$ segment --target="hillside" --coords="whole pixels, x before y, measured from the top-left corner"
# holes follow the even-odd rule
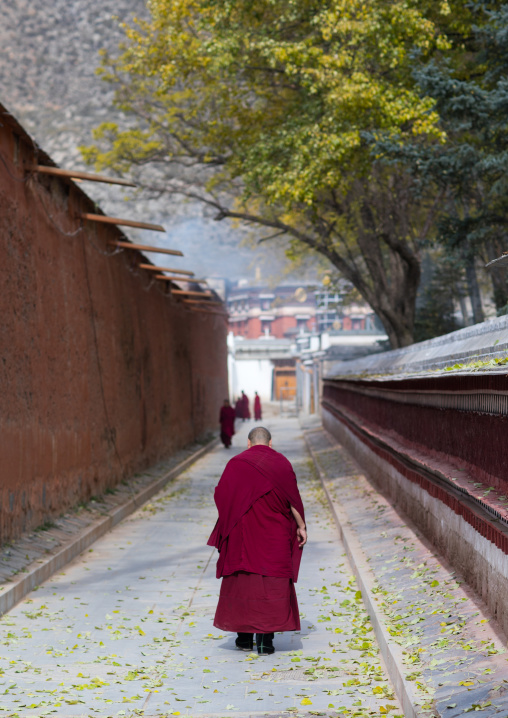
[[[2,0],[0,7],[0,100],[18,119],[37,142],[61,167],[74,168],[83,165],[78,148],[80,144],[91,143],[91,129],[104,120],[117,118],[116,111],[111,107],[112,89],[95,75],[101,48],[114,53],[123,36],[118,22],[147,14],[145,0],[23,0]],[[268,254],[273,268],[273,250],[264,247],[261,255],[245,247],[239,248],[243,233],[227,224],[203,218],[201,208],[168,199],[152,201],[137,197],[126,202],[122,190],[86,182],[84,189],[110,214],[163,223],[169,229],[167,238],[150,233],[130,234],[147,242],[157,242],[181,249],[187,255],[180,266],[191,266],[202,274],[233,277],[253,273],[253,264],[262,264]],[[282,253],[278,250],[275,266],[281,267],[283,263]]]

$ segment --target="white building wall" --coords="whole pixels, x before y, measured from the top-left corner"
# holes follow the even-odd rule
[[[236,367],[236,361],[233,354],[230,352],[228,352],[228,372],[229,400],[233,405],[239,393],[238,386]]]
[[[251,414],[253,410],[253,404],[254,392],[257,391],[262,401],[271,401],[272,386],[273,364],[269,359],[236,359],[229,354],[229,375],[231,399],[234,400],[239,396],[242,390],[247,394],[251,403]]]

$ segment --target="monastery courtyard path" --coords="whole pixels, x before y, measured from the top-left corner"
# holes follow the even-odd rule
[[[373,633],[321,488],[316,477],[296,419],[275,419],[265,422],[273,433],[274,446],[293,462],[308,515],[309,544],[305,549],[297,591],[302,619],[302,632],[275,635],[276,654],[260,657],[235,650],[233,634],[223,634],[212,626],[220,582],[215,579],[216,552],[205,545],[216,519],[213,490],[228,458],[244,449],[251,422],[240,426],[233,450],[227,451],[221,446],[204,456],[155,498],[103,538],[71,564],[31,594],[1,619],[0,676],[0,716],[216,716],[403,715],[378,656]]]

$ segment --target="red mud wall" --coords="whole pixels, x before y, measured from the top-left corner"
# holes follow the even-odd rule
[[[484,600],[504,630],[508,633],[508,473],[504,448],[508,426],[508,377],[500,371],[487,375],[469,374],[412,379],[378,380],[374,377],[344,377],[324,380],[323,405],[323,424],[354,457],[375,488],[383,494],[397,511],[410,520]]]
[[[490,484],[508,493],[508,473],[505,453],[501,450],[508,432],[508,415],[460,409],[431,407],[408,403],[399,403],[383,396],[383,390],[379,390],[379,396],[366,396],[359,392],[368,382],[329,382],[324,385],[323,399],[333,405],[345,408],[356,415],[360,424],[368,425],[404,443],[410,453],[413,448],[432,457],[433,463],[438,464],[441,456],[461,470],[468,470],[475,479]],[[478,376],[392,382],[383,382],[385,391],[395,388],[401,396],[406,391],[424,397],[426,393],[438,394],[445,391],[449,394],[456,394],[458,399],[474,395],[505,395],[508,390],[508,378],[503,374],[490,377]]]
[[[227,392],[226,317],[190,310],[171,297],[161,282],[152,283],[152,274],[136,268],[143,256],[129,249],[112,255],[111,240],[124,239],[118,227],[80,222],[79,213],[96,211],[90,199],[71,181],[28,172],[33,163],[51,164],[48,157],[36,151],[27,134],[5,113],[0,113],[0,541],[5,541],[43,522],[46,518],[117,483],[122,478],[165,457],[216,427],[219,408]]]

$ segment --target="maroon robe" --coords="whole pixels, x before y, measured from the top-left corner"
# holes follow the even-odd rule
[[[260,398],[257,394],[254,400],[254,412],[255,420],[257,421],[262,419],[261,403]]]
[[[236,402],[235,403],[235,414],[237,418],[242,418],[243,414],[243,403],[241,398],[238,398]]]
[[[219,420],[221,427],[221,440],[227,449],[231,444],[231,439],[235,432],[235,409],[227,404],[221,407]]]
[[[304,519],[304,510],[291,464],[283,455],[264,445],[255,445],[229,461],[215,491],[215,500],[220,515],[208,543],[218,549],[217,578],[223,577],[219,601],[214,622],[215,626],[227,631],[266,633],[288,630],[299,630],[300,624],[294,584],[297,580],[302,552],[298,545],[297,525],[291,512],[292,505]]]
[[[251,417],[250,409],[249,404],[249,400],[246,394],[242,394],[242,416],[243,420],[250,419]]]

